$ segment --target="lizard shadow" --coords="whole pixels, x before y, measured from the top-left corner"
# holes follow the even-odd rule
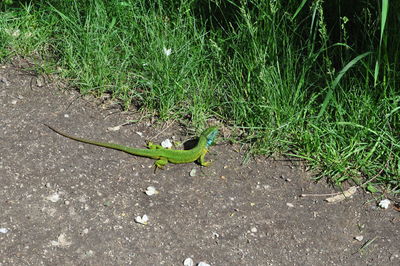
[[[199,138],[196,138],[189,140],[185,142],[181,145],[183,145],[183,150],[189,150],[194,148],[198,144]]]
[[[190,150],[196,147],[198,143],[200,138],[198,137],[187,141],[182,144],[183,148],[183,150]],[[201,165],[197,159],[194,163],[201,166]]]

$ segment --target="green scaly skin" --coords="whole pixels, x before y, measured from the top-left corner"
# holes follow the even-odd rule
[[[100,142],[81,138],[69,135],[58,130],[48,125],[45,125],[55,132],[67,138],[77,141],[98,146],[122,151],[134,155],[155,159],[155,167],[161,168],[170,162],[175,164],[188,163],[193,162],[197,160],[202,166],[209,166],[211,162],[206,162],[204,159],[209,147],[214,143],[218,133],[218,128],[214,126],[203,131],[199,138],[198,144],[193,148],[189,150],[176,150],[163,148],[162,146],[154,144],[150,142],[147,144],[148,149],[133,148],[117,144],[111,143]]]

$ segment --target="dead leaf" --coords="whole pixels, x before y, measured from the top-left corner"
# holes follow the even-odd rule
[[[63,247],[67,247],[71,245],[73,243],[69,241],[68,242],[66,235],[63,233],[59,235],[57,241],[51,241],[51,245],[54,246]]]
[[[330,203],[336,203],[344,200],[349,197],[350,197],[355,194],[356,190],[357,192],[357,188],[358,187],[355,186],[351,187],[347,190],[340,194],[332,197],[327,198],[324,200]]]

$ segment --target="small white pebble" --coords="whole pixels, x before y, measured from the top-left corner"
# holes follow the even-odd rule
[[[194,264],[193,260],[190,258],[186,258],[183,263],[184,266],[193,266]]]
[[[53,193],[53,194],[46,197],[45,199],[54,203],[60,200],[60,197],[58,193]]]
[[[43,81],[40,77],[36,79],[36,84],[38,87],[42,87],[43,85]]]
[[[141,224],[146,225],[148,224],[148,220],[149,220],[147,215],[146,214],[142,216],[143,217],[139,216],[135,217],[135,222]]]
[[[171,141],[169,140],[171,139],[165,139],[165,140],[161,142],[161,146],[164,148],[168,148],[168,149],[172,147],[173,146]]]
[[[286,204],[289,208],[293,208],[294,206],[294,204],[290,203],[286,203]]]
[[[65,119],[66,118],[69,118],[69,114],[64,114]]]
[[[258,232],[257,231],[257,229],[258,228],[255,227],[251,228],[251,232],[254,233]]]
[[[219,238],[220,236],[217,232],[213,232],[213,234],[212,232],[213,238]]]
[[[154,186],[151,186],[147,187],[147,188],[145,192],[148,196],[151,196],[159,193]]]
[[[121,126],[122,125],[117,125],[119,126],[112,127],[108,127],[107,130],[110,131],[116,131],[120,130]]]
[[[355,236],[354,239],[360,242],[362,241],[364,237],[361,235],[359,236]]]
[[[386,209],[388,208],[390,204],[390,200],[386,199],[382,200],[379,202],[379,207],[384,208],[382,209]]]
[[[12,100],[11,103],[12,105],[16,105],[17,104],[17,100]]]
[[[90,257],[94,255],[94,251],[90,250],[89,250],[85,252],[85,255],[88,257]]]
[[[141,132],[136,132],[136,134],[137,134],[141,137],[143,137],[143,133]]]
[[[192,177],[196,176],[197,172],[196,168],[194,168],[190,171],[189,175]]]
[[[205,262],[200,262],[196,265],[201,266],[211,266],[211,265]]]
[[[0,233],[6,234],[6,232],[7,234],[9,230],[6,228],[0,228]]]
[[[52,246],[66,247],[71,245],[73,243],[69,241],[68,241],[66,236],[67,235],[63,233],[59,235],[57,240],[55,242],[54,240],[50,242]]]

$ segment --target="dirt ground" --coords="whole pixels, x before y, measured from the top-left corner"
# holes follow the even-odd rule
[[[224,142],[223,137],[205,158],[214,162],[208,169],[193,163],[177,165],[169,164],[165,170],[153,171],[154,160],[77,142],[58,135],[43,124],[49,124],[73,135],[137,147],[144,146],[146,138],[157,142],[174,137],[183,142],[196,137],[175,125],[168,127],[145,120],[126,125],[115,131],[107,129],[141,117],[136,113],[122,112],[118,106],[79,96],[75,91],[59,89],[57,83],[28,70],[30,66],[25,60],[15,60],[10,64],[0,66],[0,265],[184,265],[184,259],[192,258],[195,265],[200,262],[216,265],[400,265],[400,213],[392,205],[382,210],[371,195],[358,191],[352,198],[333,204],[324,201],[325,197],[300,197],[302,193],[312,194],[333,193],[338,191],[322,182],[313,183],[310,174],[295,161],[258,157],[243,165],[243,155],[239,148]],[[144,225],[136,221],[136,216],[148,215],[148,223]],[[145,190],[153,185],[159,193],[154,195],[146,195]]]

